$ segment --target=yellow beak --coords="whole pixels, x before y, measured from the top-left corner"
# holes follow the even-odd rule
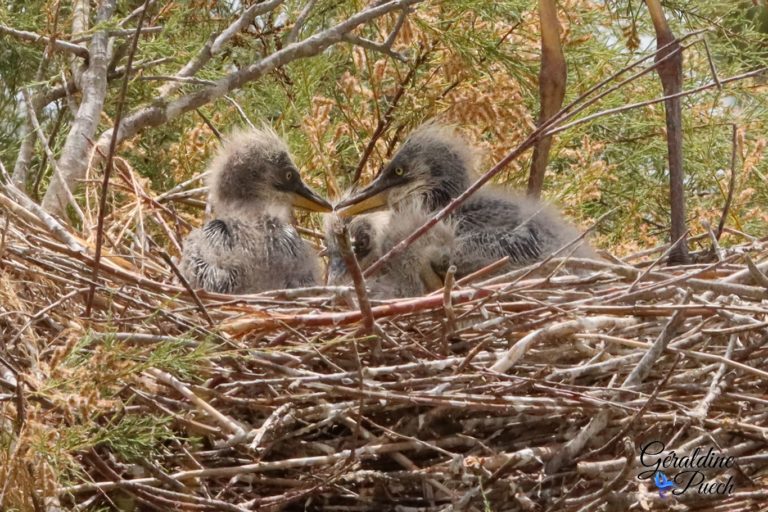
[[[293,206],[316,212],[329,212],[333,210],[333,207],[324,199],[311,189],[302,183],[296,190],[291,191],[292,202]]]
[[[383,191],[367,197],[363,198],[357,202],[352,203],[352,200],[356,199],[360,196],[355,196],[340,203],[337,207],[341,206],[341,208],[336,211],[339,216],[344,218],[367,212],[373,210],[382,208],[387,205],[386,198],[386,192]]]

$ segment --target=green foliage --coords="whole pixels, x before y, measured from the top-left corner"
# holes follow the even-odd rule
[[[421,4],[411,16],[394,49],[410,58],[408,63],[348,44],[338,44],[317,57],[297,60],[230,94],[252,121],[274,124],[287,138],[310,182],[334,196],[348,186],[375,129],[389,111],[385,130],[363,170],[366,181],[414,126],[433,116],[459,124],[487,153],[486,169],[530,133],[538,111],[539,36],[535,1],[484,2],[479,0],[446,0]],[[617,206],[620,211],[600,227],[599,243],[619,253],[664,240],[668,222],[664,107],[659,104],[601,118],[560,134],[555,138],[544,194],[584,225]],[[755,210],[768,199],[763,139],[768,115],[762,78],[684,98],[685,166],[689,221],[695,234],[702,216],[716,221],[726,194],[731,152],[731,124],[741,129],[734,225],[758,235],[765,233],[765,221]],[[655,49],[655,36],[644,2],[625,0],[597,2],[565,0],[559,3],[564,48],[569,70],[566,102],[577,99],[586,89]],[[768,64],[766,32],[768,9],[752,2],[677,0],[663,4],[673,30],[678,37],[704,28],[708,31],[685,41],[685,89],[712,81],[712,64],[722,79]],[[241,8],[239,2],[178,2],[170,9],[156,10],[147,23],[164,27],[160,35],[143,36],[135,61],[138,66],[163,58],[129,83],[127,112],[157,101],[157,88],[194,56],[213,33],[224,29]],[[161,126],[147,130],[122,147],[120,152],[157,194],[202,171],[217,142],[199,115],[192,113]],[[4,37],[0,39],[0,72],[6,85],[0,92],[0,158],[11,167],[18,147],[19,116],[16,96],[20,86],[49,87],[59,85],[69,63],[59,55],[47,66],[52,80],[36,81],[34,75],[44,49]],[[239,34],[195,76],[202,80],[217,80],[284,47],[284,39],[306,2],[289,1]],[[0,13],[1,22],[45,34],[52,30],[52,5],[42,2],[6,2]],[[580,116],[658,97],[662,93],[657,75],[651,72],[588,107]],[[339,22],[363,6],[364,2],[319,0],[298,36],[302,39]],[[199,109],[222,133],[245,122],[232,102],[224,98]],[[509,167],[499,181],[521,188],[527,180],[530,152]],[[359,36],[382,41],[394,23],[394,15],[359,30]],[[111,83],[101,129],[109,128],[117,107],[119,79]],[[40,114],[43,129],[49,134],[64,100]],[[140,5],[139,1],[122,1],[110,26]],[[34,180],[51,172],[38,153],[32,167]],[[57,153],[72,120],[67,114],[52,146]],[[183,83],[171,98],[199,90],[201,84]],[[61,6],[59,27],[68,27],[71,20],[70,6]],[[424,57],[407,83],[401,83],[419,57]],[[179,203],[180,209],[199,217],[199,209]],[[399,88],[405,88],[396,107],[389,112]],[[128,38],[118,38],[117,46],[128,44]],[[126,64],[124,54],[112,67]]]

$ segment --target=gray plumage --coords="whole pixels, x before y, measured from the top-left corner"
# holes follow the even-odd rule
[[[254,293],[266,290],[310,286],[318,283],[321,275],[319,258],[292,225],[292,208],[296,206],[318,211],[330,211],[330,205],[304,184],[285,144],[275,132],[268,128],[234,132],[225,141],[211,164],[208,182],[210,202],[213,208],[215,218],[189,234],[185,241],[179,268],[192,287],[219,293],[237,294]]]
[[[451,214],[456,230],[455,248],[452,258],[459,277],[469,274],[505,256],[509,256],[512,266],[523,266],[544,258],[577,238],[579,234],[557,211],[542,202],[520,196],[499,188],[485,187],[474,194]],[[341,215],[352,215],[386,206],[397,211],[415,202],[423,205],[429,211],[434,212],[441,209],[468,188],[474,180],[473,173],[478,161],[477,152],[451,128],[428,122],[413,133],[370,185],[337,206]],[[575,252],[577,256],[594,257],[594,253],[585,242],[580,242]]]
[[[450,264],[450,257],[454,244],[454,228],[450,223],[440,222],[427,233],[418,239],[402,253],[389,260],[382,269],[366,281],[371,297],[379,299],[420,296],[440,287]],[[415,207],[396,212],[377,212],[345,219],[332,215],[326,217],[326,244],[329,259],[328,282],[332,285],[351,284],[351,278],[334,236],[334,224],[341,222],[347,223],[353,251],[363,271],[429,219],[428,213]]]

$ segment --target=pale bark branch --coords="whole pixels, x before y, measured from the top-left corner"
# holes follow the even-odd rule
[[[106,32],[111,37],[131,37],[135,33],[135,29],[113,29]],[[153,27],[142,28],[141,35],[155,34],[163,31],[164,27],[162,26],[151,26]],[[89,40],[91,36],[89,35],[84,35],[70,40],[69,43],[81,43]]]
[[[84,176],[89,159],[90,142],[94,137],[102,112],[107,89],[107,67],[109,62],[108,39],[107,30],[95,33],[89,47],[90,57],[88,66],[81,78],[82,100],[63,148],[60,160],[61,177],[54,176],[41,204],[47,211],[57,214],[63,213],[68,200],[65,190],[67,186],[71,188]],[[115,8],[115,0],[103,0],[96,21],[103,22],[110,18]]]
[[[424,0],[392,0],[385,3],[366,9],[335,25],[301,41],[287,46],[256,62],[221,79],[202,89],[165,103],[160,102],[141,108],[126,116],[120,123],[116,139],[118,144],[146,128],[163,124],[218,99],[277,68],[299,59],[315,56],[343,39],[344,35],[364,24],[391,12],[408,8]],[[92,140],[103,104],[106,87],[106,44],[107,34],[103,32],[94,36],[91,51],[91,64],[83,77],[83,100],[66,142],[60,163],[66,183],[73,188],[85,175],[87,163],[88,141]],[[60,180],[53,180],[43,200],[43,205],[47,210],[58,213],[62,211],[66,200]],[[200,53],[175,76],[185,76],[196,71],[210,59],[210,49]],[[112,134],[112,128],[102,133],[97,140],[98,153],[106,154]],[[260,9],[249,9],[250,15],[270,9],[277,5],[278,0],[257,5]],[[219,41],[229,39],[235,32],[228,29],[212,41],[211,49]],[[171,90],[176,87],[168,87],[160,92]],[[170,83],[178,88],[178,81]],[[244,19],[245,13],[238,20]]]
[[[59,177],[59,180],[63,178],[56,158],[48,143],[46,136],[43,132],[36,115],[33,101],[31,100],[27,90],[25,88],[22,92],[27,113],[28,118],[52,167],[54,170],[54,175]],[[77,204],[69,186],[64,183],[64,192],[67,198],[77,215],[80,221],[84,222],[84,214]]]
[[[79,35],[84,34],[88,31],[89,27],[90,9],[90,4],[89,0],[73,0],[72,29],[71,37],[75,37]],[[83,69],[80,62],[74,58],[70,58],[69,64],[75,84],[80,87],[80,80],[82,77]]]
[[[120,125],[118,136],[118,142],[133,136],[145,128],[160,125],[222,97],[247,83],[257,79],[277,68],[299,59],[314,56],[342,40],[344,35],[359,26],[390,12],[422,2],[424,0],[393,0],[376,7],[367,9],[332,27],[299,42],[289,45],[257,62],[230,74],[214,83],[215,84],[162,105],[155,105],[142,108],[127,116]],[[111,129],[101,135],[98,142],[99,146],[105,146],[111,135]]]
[[[236,20],[220,33],[212,35],[207,42],[192,59],[187,62],[175,76],[179,78],[193,76],[209,62],[215,55],[219,53],[228,42],[238,33],[246,27],[254,20],[256,16],[267,13],[283,3],[284,0],[272,0],[267,2],[256,4],[250,7]],[[159,89],[158,93],[161,98],[166,98],[178,89],[179,83],[170,82]]]
[[[5,34],[20,40],[43,44],[53,44],[54,49],[70,53],[87,60],[89,57],[89,53],[88,49],[81,45],[57,39],[53,40],[51,38],[32,32],[16,29],[0,24],[0,34]]]

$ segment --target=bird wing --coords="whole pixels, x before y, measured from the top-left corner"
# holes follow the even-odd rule
[[[457,275],[463,276],[498,260],[508,256],[513,264],[519,265],[524,264],[537,260],[542,255],[542,245],[538,230],[526,225],[524,225],[510,231],[506,231],[498,229],[488,229],[472,232],[466,232],[458,237],[454,257],[454,263],[457,267]]]
[[[269,234],[266,238],[266,258],[269,263],[270,272],[282,280],[275,285],[279,288],[292,288],[316,285],[319,280],[319,266],[317,258],[293,226],[271,217],[266,223],[266,227]]]
[[[507,255],[515,266],[525,265],[542,258],[575,239],[578,234],[559,214],[545,204],[520,197],[501,197],[496,194],[487,194],[470,201],[459,209],[455,215],[457,222],[457,267],[459,275],[477,270]]]
[[[241,276],[242,250],[236,243],[232,225],[222,220],[217,219],[208,222],[202,228],[192,231],[186,239],[179,268],[189,283],[194,288],[202,288],[211,292],[228,294],[235,293]]]

